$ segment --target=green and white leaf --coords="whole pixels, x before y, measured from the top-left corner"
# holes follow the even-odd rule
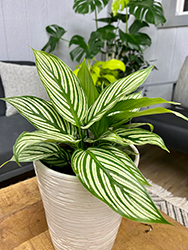
[[[127,165],[120,159],[115,156],[111,151],[99,148],[89,148],[87,150],[77,149],[74,153],[72,157],[72,167],[78,178],[85,188],[89,191],[95,196],[104,202],[109,206],[116,212],[125,217],[132,220],[147,223],[152,223],[150,222],[159,223],[168,223],[161,215],[155,206],[153,202],[145,189],[140,183]]]
[[[56,110],[50,102],[37,97],[31,96],[23,96],[19,97],[15,97],[5,98],[3,100],[7,101],[9,103],[17,109],[20,113],[22,115],[38,129],[41,130],[49,132],[50,131],[54,131],[61,132],[61,131],[68,134],[75,135],[77,132],[77,127],[76,127],[70,123],[65,120],[62,119]]]
[[[125,96],[137,89],[137,87],[143,83],[149,74],[153,67],[153,66],[146,69],[135,72],[128,76],[124,78],[118,80],[112,83],[105,88],[90,108],[89,107],[88,115],[86,118],[85,124],[86,124],[83,128],[83,129],[87,129],[88,128],[95,122],[100,120],[104,114],[114,107],[116,103],[122,100],[124,100]]]
[[[68,66],[58,58],[50,54],[44,52],[33,50],[35,57],[36,64],[38,72],[40,79],[46,90],[53,105],[57,111],[63,118],[71,123],[76,126],[81,127],[82,124],[88,109],[87,99],[78,79],[76,76]]]
[[[70,161],[71,157],[68,151],[66,151],[62,148],[60,148],[60,153],[58,152],[57,154],[53,154],[52,156],[45,158],[43,158],[43,162],[44,162],[50,166],[50,167],[52,166],[61,167],[61,168],[65,166],[67,166]]]
[[[53,143],[35,143],[35,144],[25,147],[24,150],[20,151],[20,152],[18,155],[18,157],[13,156],[10,161],[14,161],[18,160],[20,162],[28,162],[36,160],[39,160],[50,157],[55,155],[64,160],[66,160],[60,155],[62,155],[60,147],[57,144]]]
[[[87,138],[86,137],[85,142],[92,143],[99,141],[107,141],[121,145],[127,146],[128,144],[124,138],[122,138],[116,133],[110,130],[109,130],[105,132],[98,138],[99,139],[93,140],[91,138]]]
[[[17,139],[15,145],[14,143],[13,151],[15,158],[16,162],[18,162],[19,156],[26,148],[27,147],[33,145],[33,144],[54,142],[61,143],[75,144],[75,147],[79,140],[75,140],[73,136],[64,134],[63,133],[55,132],[48,133],[45,131],[35,130],[37,131],[31,132],[23,132]]]
[[[139,128],[132,128],[128,129],[121,128],[114,130],[114,134],[115,133],[121,137],[125,139],[123,140],[128,144],[140,145],[151,144],[156,145],[167,151],[169,151],[168,150],[165,145],[164,142],[160,136],[152,132]]]
[[[142,174],[136,166],[132,160],[125,152],[121,150],[116,147],[111,146],[107,145],[104,145],[100,147],[107,150],[110,150],[111,154],[112,152],[115,158],[116,157],[120,160],[126,164],[127,168],[129,167],[132,172],[139,182],[143,185],[150,185]]]
[[[62,158],[57,154],[55,154],[47,158],[42,159],[44,160],[42,161],[47,164],[51,167],[53,166],[61,168],[68,165],[68,164],[67,160],[66,160]]]

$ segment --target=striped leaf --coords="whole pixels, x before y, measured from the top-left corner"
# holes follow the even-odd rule
[[[118,159],[114,153],[109,150],[98,148],[89,148],[86,150],[79,149],[74,152],[72,159],[72,165],[73,169],[77,176],[80,181],[88,191],[111,207],[114,211],[127,218],[136,221],[147,223],[167,223],[158,211],[144,187],[142,186],[133,173],[131,169],[127,164],[127,161],[123,161],[120,156]]]
[[[118,80],[114,82],[109,85],[104,89],[96,100],[90,107],[88,113],[88,117],[87,115],[85,123],[86,125],[82,128],[84,129],[88,128],[95,122],[100,120],[103,116],[106,113],[115,106],[116,103],[122,100],[124,100],[125,96],[137,89],[137,87],[143,83],[149,74],[152,68],[153,67],[149,67],[149,68],[135,72],[128,76],[124,78]]]
[[[34,52],[36,64],[38,72],[40,79],[46,90],[55,108],[62,117],[74,125],[81,127],[82,124],[88,109],[87,99],[78,79],[68,66],[58,58],[53,55],[44,52],[33,50]]]
[[[50,102],[37,97],[31,96],[23,96],[19,97],[15,97],[5,98],[3,100],[7,101],[9,103],[17,109],[20,113],[22,115],[38,129],[49,132],[51,131],[62,132],[69,134],[74,135],[77,133],[77,128],[73,125],[60,117],[60,116],[56,110]]]
[[[48,132],[44,131],[36,130],[38,131],[30,132],[23,132],[17,139],[15,145],[14,143],[13,151],[16,162],[18,162],[19,157],[25,149],[29,146],[40,143],[46,143],[44,142],[50,143],[48,142],[67,143],[76,144],[80,141],[79,140],[75,140],[73,136],[64,134],[62,133],[56,132],[46,133]]]
[[[53,166],[61,168],[68,165],[67,159],[65,159],[61,157],[60,156],[59,154],[55,154],[47,158],[42,159],[44,160],[42,161],[50,166],[50,167]]]
[[[165,145],[164,142],[161,137],[154,133],[140,128],[134,128],[128,129],[121,128],[114,130],[114,134],[115,133],[121,137],[125,139],[123,140],[128,143],[127,144],[141,145],[150,144],[156,145],[167,151],[169,151],[168,150]]]
[[[143,97],[142,94],[142,92],[134,92],[136,93],[132,93],[123,97],[122,100],[123,102],[123,100],[134,99],[138,99]]]
[[[77,75],[80,81],[82,88],[86,94],[88,101],[88,105],[91,106],[97,98],[99,95],[97,89],[94,84],[91,76],[87,66],[85,60],[84,60],[79,70]],[[102,133],[108,129],[108,124],[105,116],[100,120],[101,121],[94,124],[90,127],[90,129],[96,137],[99,137]]]
[[[36,160],[39,160],[50,157],[55,155],[57,157],[65,161],[61,152],[61,150],[59,146],[57,144],[53,143],[35,143],[37,144],[30,145],[24,148],[24,150],[19,152],[18,157],[13,156],[11,160],[9,161],[16,161],[16,157],[19,162],[28,162]]]
[[[130,171],[132,171],[132,173],[142,185],[150,185],[142,174],[131,159],[126,153],[116,147],[111,146],[107,145],[104,145],[100,147],[110,151],[114,156],[115,157],[120,160],[126,164],[127,168],[130,168]],[[131,152],[133,151],[128,151]]]
[[[85,141],[89,143],[93,143],[97,141],[107,141],[121,145],[127,146],[128,144],[126,140],[123,139],[125,138],[122,138],[116,133],[113,131],[109,130],[105,132],[98,138],[99,139],[93,140],[90,138],[86,138]]]

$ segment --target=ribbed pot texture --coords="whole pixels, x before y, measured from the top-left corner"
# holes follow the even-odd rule
[[[122,217],[111,209],[104,203],[96,198],[85,189],[79,181],[77,177],[60,173],[52,170],[47,167],[39,161],[34,162],[35,171],[37,176],[38,184],[42,199],[45,211],[48,226],[54,247],[57,250],[111,250],[113,246],[121,221]],[[136,163],[137,164],[138,162],[138,158]]]

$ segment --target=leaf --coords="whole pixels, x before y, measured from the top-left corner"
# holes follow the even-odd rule
[[[128,33],[130,34],[124,33],[120,28],[119,30],[119,34],[120,38],[125,45],[130,47],[133,50],[137,50],[142,52],[145,49],[151,45],[151,39],[147,34],[139,32],[135,34]]]
[[[77,127],[81,127],[82,124],[88,109],[87,99],[78,79],[68,66],[64,63],[58,58],[50,54],[44,52],[33,50],[34,52],[36,63],[37,68],[40,79],[46,90],[53,105],[57,111],[64,119],[77,126]]]
[[[43,158],[42,160],[51,167],[52,166],[59,167],[61,168],[68,165],[70,161],[71,161],[69,152],[64,150],[63,148],[60,148],[60,152],[57,153],[52,155],[53,156],[46,157],[48,158]]]
[[[149,27],[148,23],[144,22],[146,21],[141,21],[136,19],[135,21],[134,19],[134,21],[129,28],[129,32],[134,35],[137,34],[138,34],[138,33],[140,29],[145,27]]]
[[[150,185],[142,174],[131,159],[126,153],[121,150],[120,150],[116,147],[104,145],[104,146],[100,147],[106,149],[106,150],[110,150],[111,153],[113,153],[114,157],[117,157],[117,159],[121,159],[130,169],[139,182],[143,185],[147,185],[150,186]],[[132,153],[134,152],[130,151],[128,151]]]
[[[126,111],[118,113],[117,111],[113,116],[108,117],[108,122],[109,126],[116,127],[124,123],[125,123],[131,119],[135,117],[138,117],[148,115],[158,114],[167,113],[171,113],[179,117],[188,121],[188,118],[181,114],[182,113],[177,112],[161,107],[156,107],[158,108],[153,108],[145,110],[140,111],[138,112],[134,112]]]
[[[75,12],[75,13],[86,14],[91,13],[95,11],[95,8],[97,8],[99,13],[108,3],[108,0],[74,0],[74,3],[73,8]]]
[[[130,0],[128,5],[130,14],[134,15],[137,18],[135,19],[141,20],[141,21],[145,19],[146,22],[153,24],[156,26],[161,23],[162,24],[166,23],[166,19],[165,19],[162,6],[160,2],[152,0]]]
[[[116,16],[118,10],[120,9],[122,12],[123,10],[127,4],[128,4],[129,0],[113,0],[111,8],[114,16]]]
[[[72,159],[72,167],[78,178],[85,188],[95,196],[104,202],[109,206],[116,212],[125,217],[134,221],[149,223],[155,222],[156,223],[168,223],[161,215],[155,206],[144,187],[142,186],[133,173],[130,167],[129,168],[130,161],[127,160],[126,162],[122,161],[121,157],[119,158],[109,150],[98,148],[89,148],[86,150],[79,149],[74,152]]]
[[[78,73],[78,77],[81,83],[81,85],[87,96],[89,106],[91,106],[96,99],[99,95],[99,94],[94,84],[89,71],[86,64],[85,60],[84,60],[80,69]],[[100,123],[96,123],[91,126],[90,129],[94,135],[98,138],[104,131],[108,130],[108,124],[106,118],[104,117],[105,118],[101,119]],[[100,72],[100,69],[99,70]]]
[[[112,113],[118,111],[129,111],[140,108],[154,105],[164,103],[174,104],[174,102],[168,101],[162,98],[157,98],[141,97],[143,98],[133,99],[129,99],[118,102],[115,107],[111,110]],[[110,115],[110,112],[109,113]]]
[[[142,126],[146,126],[147,124],[150,128],[151,132],[153,132],[154,128],[154,126],[152,124],[148,123],[131,123],[127,124],[120,127],[128,129],[132,128],[136,128]]]
[[[125,95],[127,95],[137,89],[137,87],[143,83],[149,74],[152,68],[151,66],[150,68],[135,72],[132,74],[124,78],[118,80],[112,83],[105,88],[96,100],[91,106],[88,111],[88,115],[85,122],[86,125],[81,128],[86,129],[90,127],[93,123],[100,120],[104,115],[106,113],[115,106],[115,104],[119,101],[123,100]]]
[[[101,22],[105,22],[109,24],[110,24],[114,22],[118,22],[120,19],[123,23],[127,23],[125,22],[128,21],[129,17],[129,15],[121,13],[117,13],[114,17],[113,13],[109,13],[110,17],[104,18],[100,18],[95,20]]]
[[[42,50],[46,51],[49,46],[49,53],[53,52],[54,51],[56,47],[58,47],[59,42],[62,37],[66,32],[65,29],[57,25],[53,24],[54,25],[50,25],[46,27],[46,31],[50,34],[49,40],[46,44],[42,49]]]
[[[115,59],[111,59],[111,60],[103,62],[102,61],[101,68],[104,69],[116,70],[118,69],[124,72],[125,70],[125,65],[122,61]]]
[[[88,100],[88,104],[90,107],[97,98],[99,94],[95,86],[91,77],[91,75],[86,64],[85,59],[84,60],[80,69],[77,75],[80,81],[82,88],[86,94]]]
[[[22,96],[20,97],[15,97],[5,98],[3,99],[15,107],[20,113],[23,116],[30,122],[38,129],[49,132],[49,131],[53,131],[62,132],[69,134],[74,135],[77,133],[77,128],[70,123],[60,117],[58,113],[51,103],[40,98],[32,96]]]
[[[76,35],[72,37],[69,43],[69,47],[74,44],[75,45],[79,45],[71,51],[70,54],[72,60],[76,59],[77,62],[80,62],[83,57],[86,59],[93,59],[100,51],[100,49],[104,47],[104,43],[102,37],[102,35],[98,32],[92,32],[89,39],[88,44],[87,44],[85,40],[82,36]]]
[[[100,36],[100,40],[104,41],[102,42],[108,41],[112,39],[115,39],[117,35],[115,34],[114,30],[118,29],[115,26],[111,25],[108,25],[101,27],[96,30],[97,31],[93,33],[96,34],[99,38]]]
[[[128,129],[121,128],[114,130],[114,134],[115,133],[121,137],[125,139],[124,140],[127,144],[140,145],[151,144],[156,145],[169,152],[164,143],[164,142],[161,137],[154,133],[143,129],[137,128],[130,128]]]
[[[74,144],[76,145],[79,141],[80,140],[75,140],[73,136],[57,132],[53,131],[52,130],[49,134],[45,131],[35,130],[37,131],[31,132],[24,132],[17,138],[16,142],[13,147],[13,151],[16,162],[18,162],[19,156],[20,155],[24,152],[25,148],[34,144],[43,143],[52,143],[50,142],[55,143],[53,142],[62,143]]]
[[[24,150],[19,152],[19,153],[16,158],[14,155],[10,161],[15,161],[16,159],[20,162],[30,162],[36,160],[41,160],[48,157],[54,156],[54,155],[62,160],[64,160],[65,159],[60,156],[62,155],[60,147],[57,144],[53,143],[35,143],[37,144],[30,145],[24,148]]]
[[[115,132],[110,130],[109,130],[105,132],[98,138],[99,139],[93,140],[89,138],[88,137],[85,141],[89,143],[93,143],[97,141],[107,141],[121,145],[127,146],[129,144]]]

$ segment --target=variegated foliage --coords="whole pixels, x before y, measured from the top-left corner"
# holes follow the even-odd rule
[[[77,77],[67,65],[55,56],[39,51],[34,50],[36,65],[40,79],[48,94],[50,101],[46,101],[36,97],[26,96],[5,98],[3,99],[11,104],[30,122],[35,126],[36,131],[32,132],[23,132],[18,138],[13,148],[13,157],[9,160],[19,162],[26,161],[41,160],[51,167],[55,166],[62,167],[67,166],[71,167],[84,187],[95,196],[104,202],[116,212],[129,219],[142,222],[152,223],[167,223],[158,211],[144,187],[144,186],[149,185],[126,152],[118,149],[119,146],[123,147],[131,144],[142,145],[146,143],[155,144],[166,150],[163,140],[157,135],[152,133],[153,127],[150,123],[151,132],[145,130],[138,127],[146,124],[135,123],[123,124],[133,117],[155,113],[164,112],[172,112],[163,108],[148,109],[140,112],[141,107],[168,102],[160,98],[143,98],[141,93],[133,93],[145,80],[152,69],[152,67],[134,73],[111,84],[100,93],[98,93],[85,63],[83,63]],[[186,119],[178,113],[173,113]]]

